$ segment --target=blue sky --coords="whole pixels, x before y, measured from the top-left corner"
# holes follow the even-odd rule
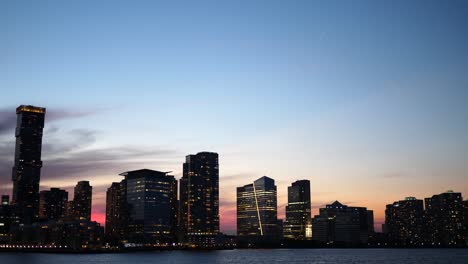
[[[88,178],[103,190],[118,178],[119,172],[144,166],[155,169],[172,170],[180,177],[184,155],[205,150],[220,152],[222,200],[227,221],[222,222],[225,230],[234,229],[232,222],[235,186],[246,184],[265,174],[278,181],[280,212],[286,202],[286,186],[296,179],[311,179],[314,205],[319,206],[337,199],[345,203],[370,206],[381,221],[385,204],[409,195],[423,197],[450,189],[462,190],[467,197],[468,147],[468,3],[464,1],[261,1],[78,1],[7,1],[0,2],[0,103],[4,122],[18,104],[32,104],[46,107],[57,116],[46,125],[45,143],[64,147],[44,151],[43,184],[68,186],[78,178]],[[13,133],[5,132],[1,137],[6,152],[0,177],[5,184],[9,183]],[[53,174],[51,168],[64,159],[73,159],[84,153],[87,158],[102,155],[113,161],[112,166],[98,159],[97,164],[80,156],[82,170],[63,164]],[[102,210],[103,194],[95,193],[96,210]],[[50,175],[60,174],[60,169],[64,170],[60,181]]]

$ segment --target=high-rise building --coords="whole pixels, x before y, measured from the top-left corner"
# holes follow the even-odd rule
[[[266,176],[263,176],[250,184],[237,188],[237,233],[239,240],[252,241],[260,240],[262,241],[271,240],[271,241],[280,239],[280,231],[278,227],[277,210],[277,188],[273,179]]]
[[[373,212],[364,207],[351,207],[344,205],[337,201],[328,205],[324,208],[319,208],[319,215],[314,216],[312,223],[312,239],[317,241],[329,243],[339,243],[348,245],[367,244],[369,236],[373,230]]]
[[[425,218],[426,222],[425,235],[427,242],[446,246],[460,245],[464,244],[463,227],[463,201],[461,193],[450,191],[438,195],[434,195],[430,198],[425,198]]]
[[[391,242],[403,245],[418,245],[423,242],[422,231],[423,233],[423,201],[419,200],[414,197],[408,197],[402,200],[386,205],[385,216],[385,231],[388,238]]]
[[[81,181],[77,183],[74,189],[73,211],[73,215],[75,219],[80,220],[84,220],[91,221],[92,194],[92,187],[88,181]]]
[[[52,188],[49,190],[44,190],[40,192],[39,209],[39,218],[42,220],[55,220],[64,219],[66,212],[66,208],[68,200],[68,192],[65,191],[58,188]]]
[[[203,247],[210,247],[215,246],[215,239],[219,232],[219,175],[218,154],[211,152],[201,152],[195,155],[190,155],[186,156],[186,161],[183,165],[183,176],[180,180],[180,225],[184,243],[189,245]]]
[[[120,242],[125,241],[126,228],[128,211],[126,208],[126,185],[124,179],[121,183],[114,182],[108,189],[106,195],[106,218],[105,233],[107,241],[114,245],[118,245]]]
[[[140,170],[125,172],[119,175],[125,176],[126,196],[126,205],[128,208],[128,220],[127,224],[128,243],[134,243],[148,245],[172,243],[176,242],[177,214],[177,180],[166,172],[144,169]],[[118,196],[123,194],[118,189],[122,186],[113,185],[110,189],[115,188],[110,192],[115,191],[113,202],[115,203],[114,208],[121,211],[116,213],[120,218],[109,219],[115,222],[111,224],[118,225],[126,211],[119,209],[117,204],[121,201]],[[113,194],[109,193],[108,200]],[[110,215],[113,213],[109,210]],[[109,209],[113,208],[110,205]]]
[[[307,229],[311,222],[311,208],[310,185],[310,180],[298,180],[300,181],[293,182],[292,185],[288,187],[288,204],[286,207],[286,222],[284,225],[284,237],[289,239],[293,239],[302,240],[307,239]]]
[[[12,171],[13,191],[13,203],[15,207],[15,213],[18,217],[21,224],[31,224],[38,219],[39,205],[39,189],[40,173],[42,165],[41,155],[42,145],[42,138],[46,109],[44,108],[27,105],[21,105],[16,109],[17,119],[17,125],[15,134],[16,138],[15,159]]]

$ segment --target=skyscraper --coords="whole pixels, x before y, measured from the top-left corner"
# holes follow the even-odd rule
[[[266,176],[263,176],[250,184],[237,188],[237,233],[240,240],[256,242],[254,241],[279,240],[280,231],[278,227],[277,210],[277,188],[273,179]]]
[[[91,221],[92,194],[92,187],[88,181],[81,181],[77,183],[74,189],[73,211],[73,215],[75,219],[80,220],[84,220]]]
[[[43,131],[46,109],[44,108],[27,105],[21,105],[16,109],[17,119],[17,125],[15,134],[16,138],[15,159],[12,171],[13,191],[13,203],[15,207],[15,213],[18,217],[21,224],[31,224],[38,218],[39,200],[39,191],[40,171],[42,166],[41,155]]]
[[[126,204],[126,197],[125,193],[126,186],[124,179],[121,183],[114,182],[108,189],[106,193],[106,218],[105,233],[107,241],[114,245],[118,245],[122,241],[125,239],[126,230],[126,226],[127,222],[125,221],[127,218],[128,212],[125,206]]]
[[[128,208],[128,219],[127,226],[128,242],[148,245],[152,245],[160,243],[164,244],[176,242],[177,212],[177,180],[166,172],[144,169],[140,170],[130,171],[119,174],[125,176],[126,196],[126,204]],[[119,188],[113,184],[115,195],[118,196]],[[122,211],[116,212],[122,216],[126,213],[120,209]],[[119,218],[115,218],[114,226],[119,221]],[[115,197],[114,202],[120,202],[119,198]],[[109,211],[109,214],[113,213]],[[119,209],[115,206],[118,211]]]
[[[385,215],[385,230],[389,240],[395,243],[406,245],[415,245],[420,244],[423,240],[422,236],[423,228],[423,201],[419,200],[414,197],[408,197],[403,200],[395,202],[386,206]]]
[[[328,205],[324,208],[320,208],[319,214],[314,217],[312,221],[312,239],[323,242],[332,243],[340,243],[348,245],[367,244],[369,236],[373,230],[373,212],[364,207],[351,207],[344,205],[337,201]]]
[[[196,246],[210,247],[215,245],[215,238],[219,232],[219,175],[218,154],[211,152],[201,152],[195,155],[190,155],[186,156],[186,161],[183,165],[183,176],[180,180],[180,225],[184,238],[185,243]]]
[[[65,217],[67,202],[68,204],[68,192],[65,191],[58,188],[52,188],[49,190],[45,190],[40,192],[39,210],[39,218],[42,220],[57,220],[62,219]]]
[[[286,207],[286,221],[284,229],[284,236],[285,238],[302,240],[306,238],[306,233],[308,225],[310,225],[311,217],[311,208],[310,185],[310,180],[298,180],[300,181],[293,182],[291,186],[288,187],[288,204]]]
[[[438,195],[434,195],[430,198],[425,198],[425,212],[426,226],[425,230],[427,242],[447,246],[460,245],[464,244],[463,229],[463,201],[461,193],[450,191]]]

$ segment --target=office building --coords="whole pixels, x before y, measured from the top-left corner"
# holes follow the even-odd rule
[[[268,240],[272,241],[281,239],[281,231],[278,226],[277,209],[277,188],[273,179],[266,176],[263,176],[250,184],[237,188],[237,231],[238,239],[241,240],[254,242],[259,241],[264,241]]]
[[[126,205],[128,208],[128,220],[127,224],[128,243],[140,244],[145,246],[152,245],[170,244],[176,242],[177,215],[177,180],[166,172],[144,169],[140,170],[130,171],[119,174],[125,176],[126,196]],[[118,196],[122,194],[119,190],[120,186],[114,185],[115,194],[110,193],[109,200],[114,195],[113,201],[115,205],[109,207],[109,214],[112,214],[111,209],[118,209],[120,200]],[[116,212],[117,218],[112,219],[115,230],[117,232],[120,220],[125,212]]]
[[[310,180],[301,180],[292,183],[292,185],[288,187],[288,204],[286,207],[286,221],[284,225],[284,237],[290,239],[302,240],[307,239],[307,229],[311,222],[311,208],[310,185]]]

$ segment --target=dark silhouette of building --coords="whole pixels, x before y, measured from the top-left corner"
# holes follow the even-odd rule
[[[11,214],[11,208],[9,202],[9,196],[7,195],[2,195],[1,197],[0,212],[0,244],[7,244],[10,240],[10,234]]]
[[[64,219],[66,212],[66,208],[68,201],[68,192],[65,191],[58,188],[52,188],[49,190],[45,190],[40,192],[39,208],[39,218],[42,220],[55,220]]]
[[[73,212],[73,218],[77,220],[85,220],[90,221],[91,219],[92,195],[92,187],[88,181],[81,181],[77,183],[74,189]]]
[[[420,245],[423,241],[423,229],[424,225],[423,216],[423,201],[412,197],[408,197],[403,200],[395,202],[386,206],[385,215],[385,231],[388,238],[389,242],[401,245]]]
[[[106,195],[106,218],[105,235],[108,242],[112,245],[118,245],[123,242],[129,242],[125,240],[127,227],[128,211],[126,205],[126,183],[124,179],[121,183],[114,182],[108,189]]]
[[[314,216],[312,223],[312,239],[323,243],[332,244],[354,245],[367,244],[369,237],[373,231],[373,212],[364,207],[351,207],[344,205],[337,201],[320,209],[319,210],[319,215]]]
[[[273,179],[266,176],[263,176],[250,184],[237,188],[237,233],[239,241],[243,241],[251,243],[270,241],[277,241],[281,239],[277,216],[277,188]]]
[[[190,155],[186,156],[186,161],[183,165],[183,176],[180,180],[180,220],[181,234],[184,244],[191,246],[206,247],[212,247],[216,245],[216,238],[219,232],[219,175],[218,154],[211,152],[201,152],[195,155]]]
[[[427,242],[437,244],[435,245],[451,246],[464,244],[463,227],[463,202],[461,193],[450,191],[438,195],[434,195],[430,198],[425,198],[425,218],[426,222],[425,235]]]
[[[108,200],[114,204],[107,207],[110,210],[105,213],[112,217],[108,220],[111,224],[110,228],[114,228],[114,234],[118,233],[123,219],[128,216],[127,228],[126,233],[128,236],[125,240],[129,243],[141,244],[142,245],[168,244],[176,242],[177,214],[177,180],[166,172],[144,169],[141,170],[131,171],[125,172],[119,175],[125,176],[125,184],[121,185],[113,184],[108,192]],[[128,212],[123,211],[121,204],[122,186],[126,187],[125,196],[126,204],[124,208],[128,208]]]
[[[15,159],[12,171],[13,191],[13,197],[12,202],[14,206],[15,213],[19,220],[20,224],[31,224],[38,219],[39,205],[39,187],[40,175],[42,164],[41,155],[43,131],[46,109],[44,108],[27,105],[21,105],[16,109],[17,119],[17,125],[15,134],[16,138]]]
[[[310,180],[301,180],[292,183],[292,185],[288,187],[288,204],[286,207],[286,221],[284,229],[284,237],[289,239],[293,239],[302,240],[307,239],[308,228],[310,228],[311,222],[311,208],[310,185]]]

